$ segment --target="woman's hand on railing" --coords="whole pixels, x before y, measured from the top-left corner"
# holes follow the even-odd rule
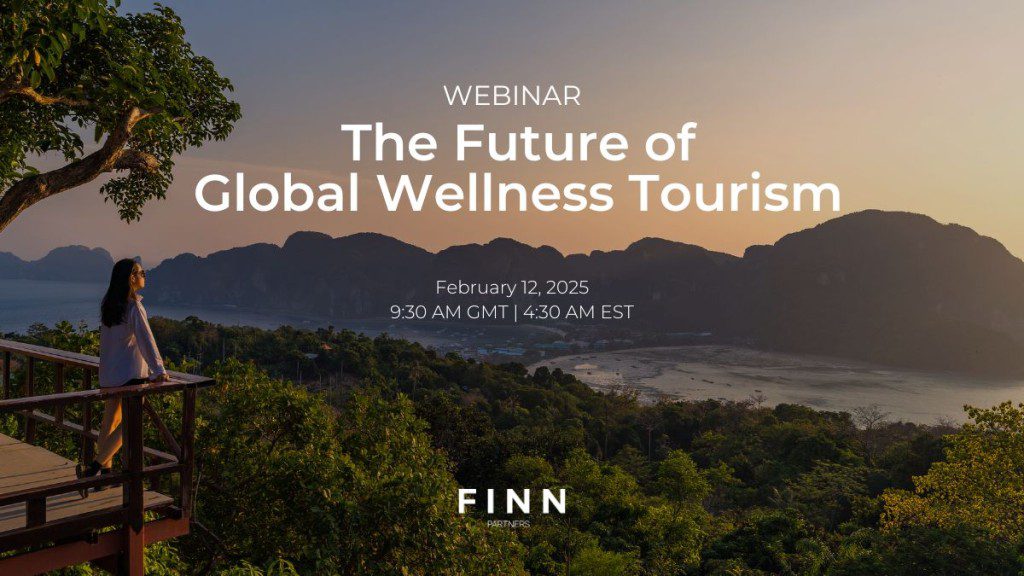
[[[152,383],[161,383],[170,381],[169,375],[165,373],[161,373],[151,377],[148,381]]]

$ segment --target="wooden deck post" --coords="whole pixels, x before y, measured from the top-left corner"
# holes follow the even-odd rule
[[[128,480],[123,486],[124,503],[126,507],[127,521],[124,527],[125,545],[122,562],[122,567],[128,576],[142,576],[144,571],[144,501],[143,470],[144,466],[143,437],[143,412],[141,396],[133,396],[122,399],[123,423],[123,432],[126,436],[125,449],[125,465]]]
[[[24,384],[24,396],[29,397],[34,396],[34,377],[35,359],[30,356],[27,361],[27,369]],[[26,441],[30,444],[34,443],[36,434],[36,422],[26,414],[25,421]]]
[[[54,392],[58,394],[65,392],[64,379],[65,381],[65,366],[62,364],[55,365],[56,371],[54,383]],[[55,408],[54,416],[58,425],[63,423],[64,419],[64,405],[60,405]]]
[[[125,437],[125,454],[126,472],[129,479],[124,485],[124,500],[127,510],[129,524],[137,531],[141,529],[143,521],[143,477],[142,473],[144,466],[143,439],[141,396],[134,396],[122,399],[123,422]]]
[[[30,499],[26,501],[26,527],[32,527],[44,525],[46,521],[46,497]]]
[[[5,351],[3,355],[4,360],[3,377],[3,383],[4,399],[11,398],[12,394],[11,383],[11,354],[9,351]]]
[[[92,404],[85,400],[82,404],[82,427],[83,433],[80,437],[80,461],[88,466],[95,458],[95,445],[88,433],[91,431],[92,415]]]
[[[82,419],[83,417],[82,429],[83,433],[81,437],[82,446],[81,449],[82,456],[81,461],[86,464],[91,463],[94,459],[96,446],[88,434],[92,429],[92,403],[84,400],[82,410]],[[84,374],[83,385],[83,390],[88,390],[92,388],[92,371],[87,369]]]
[[[184,392],[182,415],[182,436],[180,461],[183,465],[180,477],[180,484],[181,492],[180,497],[181,509],[186,518],[191,518],[193,509],[192,494],[193,471],[195,466],[194,451],[196,392],[196,388],[188,388]]]
[[[121,556],[118,569],[118,576],[144,576],[144,555],[145,539],[142,530],[137,532],[128,525],[123,528],[124,534],[124,547]]]

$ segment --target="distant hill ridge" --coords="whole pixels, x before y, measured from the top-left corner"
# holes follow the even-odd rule
[[[996,241],[957,224],[943,225],[924,215],[872,210],[844,216],[783,237],[773,245],[752,246],[740,257],[657,238],[644,238],[621,250],[564,255],[549,246],[533,247],[507,238],[451,247],[434,253],[381,234],[365,233],[336,238],[317,232],[296,232],[282,245],[256,244],[213,253],[203,258],[187,253],[167,260],[151,271],[147,301],[181,305],[232,305],[250,309],[318,315],[337,319],[385,317],[391,304],[455,302],[434,294],[437,279],[496,282],[526,279],[589,279],[591,293],[585,297],[545,298],[550,303],[636,303],[638,318],[632,328],[684,332],[709,331],[719,338],[777,350],[835,355],[912,367],[1006,374],[1024,373],[1024,264]],[[490,302],[508,302],[499,296]]]
[[[25,261],[8,252],[0,252],[0,279],[24,279],[92,282],[104,282],[108,280],[113,262],[110,253],[101,248],[88,248],[84,246],[74,245],[54,249],[42,258],[34,261]]]

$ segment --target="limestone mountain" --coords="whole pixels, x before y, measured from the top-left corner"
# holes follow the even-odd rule
[[[903,366],[999,373],[1024,372],[1024,263],[996,241],[957,224],[943,225],[926,216],[896,212],[867,211],[847,215],[783,237],[773,245],[750,247],[739,257],[664,239],[644,238],[621,250],[564,255],[550,246],[534,247],[509,239],[455,246],[434,253],[381,234],[364,233],[336,238],[316,232],[295,232],[283,245],[257,244],[216,252],[202,258],[188,253],[169,259],[150,271],[147,302],[189,306],[230,306],[261,311],[314,315],[330,319],[384,318],[393,304],[478,303],[636,304],[636,317],[627,328],[664,332],[711,332],[717,340],[777,350],[843,356]],[[41,260],[30,263],[0,252],[0,278],[106,279],[112,261],[105,251],[72,246],[53,251]],[[589,280],[589,294],[537,298],[495,296],[467,298],[435,293],[436,281],[517,282],[525,279],[543,280]]]
[[[56,248],[40,259],[33,261],[25,261],[8,252],[0,252],[0,278],[7,279],[58,280],[65,281],[94,282],[104,282],[108,280],[113,261],[110,254],[102,248],[89,248],[77,245]]]

